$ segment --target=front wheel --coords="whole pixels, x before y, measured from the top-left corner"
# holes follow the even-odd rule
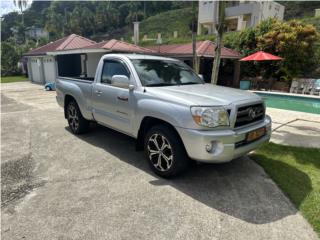
[[[77,104],[75,101],[70,101],[67,106],[67,118],[69,126],[71,130],[74,134],[81,134],[87,132],[89,128],[89,121],[88,121],[83,117]]]
[[[144,146],[146,157],[152,170],[158,175],[162,177],[168,178],[176,176],[182,173],[188,168],[190,161],[186,153],[184,146],[176,132],[169,127],[164,125],[158,125],[151,128],[146,135],[145,140]]]

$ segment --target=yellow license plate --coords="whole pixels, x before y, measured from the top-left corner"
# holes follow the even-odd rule
[[[260,128],[248,133],[246,139],[246,141],[251,142],[249,141],[253,141],[260,138],[261,137],[265,135],[266,131],[265,127],[261,128]]]

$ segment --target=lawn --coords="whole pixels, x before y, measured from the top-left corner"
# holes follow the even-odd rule
[[[24,76],[9,76],[7,77],[1,77],[1,83],[6,83],[17,82],[26,81],[29,79]]]
[[[263,146],[250,156],[256,161],[256,162],[262,166],[269,175],[291,200],[313,227],[320,237],[320,149],[303,148],[280,145],[272,143],[268,143]]]

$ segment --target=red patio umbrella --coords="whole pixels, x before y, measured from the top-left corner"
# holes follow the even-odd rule
[[[253,54],[243,58],[238,61],[257,61],[274,60],[282,60],[283,58],[261,51],[259,51]]]

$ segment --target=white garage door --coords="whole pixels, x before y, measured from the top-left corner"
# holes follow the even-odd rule
[[[55,67],[55,62],[53,57],[45,57],[43,58],[44,74],[46,83],[52,82],[51,83],[55,82],[55,77],[56,79],[55,72],[56,74]]]
[[[42,83],[41,74],[41,69],[42,65],[41,64],[41,60],[38,58],[32,58],[30,59],[31,63],[32,79],[32,81],[40,83]]]

